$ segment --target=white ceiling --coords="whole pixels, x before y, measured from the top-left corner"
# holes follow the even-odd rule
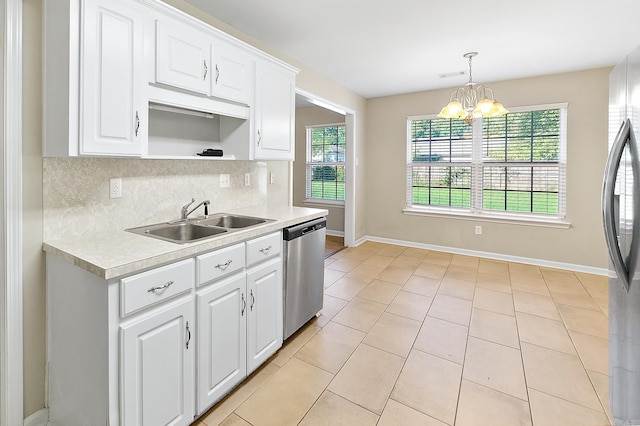
[[[186,0],[193,5],[366,98],[413,92],[461,85],[468,80],[467,60],[462,57],[465,52],[476,51],[480,53],[473,61],[473,80],[487,82],[579,70],[613,65],[640,43],[640,0],[509,0],[468,1],[398,0]],[[441,79],[438,74],[458,73],[462,71],[466,74]]]

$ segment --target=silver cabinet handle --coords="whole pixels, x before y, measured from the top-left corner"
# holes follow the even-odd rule
[[[243,292],[241,296],[242,300],[242,304],[243,304],[241,311],[241,316],[244,316],[244,313],[246,309],[246,301],[244,295],[244,293]]]
[[[149,292],[153,292],[163,290],[169,287],[173,284],[174,284],[174,281],[170,281],[165,284],[161,286],[153,287],[147,290]]]
[[[222,264],[219,264],[215,265],[215,268],[225,269],[232,263],[232,259],[229,259],[228,261]]]
[[[261,249],[258,251],[266,255],[267,253],[268,255],[268,253],[272,247],[271,245],[269,246]]]
[[[257,145],[259,146],[261,142],[262,136],[260,131],[258,128],[257,132],[258,138]]]
[[[186,348],[188,351],[191,338],[191,332],[189,327],[189,323],[187,320],[186,324],[187,338],[186,344]]]
[[[250,309],[252,312],[253,308],[255,302],[255,298],[253,294],[253,292],[251,289],[250,293],[252,301],[251,302]]]
[[[138,111],[136,111],[135,118],[136,122],[135,131],[135,136],[138,136],[139,132],[140,124],[140,120]]]
[[[220,71],[217,64],[216,65],[215,70],[216,68],[216,75],[215,82],[217,85],[218,81],[220,75]]]
[[[208,69],[206,61],[206,59],[202,62],[204,62],[204,72],[203,81],[206,81],[207,73],[208,73]]]

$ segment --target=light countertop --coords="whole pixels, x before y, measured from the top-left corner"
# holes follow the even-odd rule
[[[43,248],[47,253],[62,257],[68,262],[107,280],[134,273],[163,264],[194,256],[218,248],[280,230],[285,227],[328,215],[328,210],[290,206],[279,207],[267,206],[256,206],[247,208],[225,211],[227,213],[271,219],[275,221],[227,233],[198,242],[178,244],[124,231],[110,231],[102,233],[96,233],[86,236],[48,240],[43,243]]]

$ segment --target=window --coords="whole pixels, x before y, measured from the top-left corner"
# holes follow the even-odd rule
[[[344,124],[332,124],[334,125],[310,126],[306,128],[307,152],[307,175],[306,195],[307,199],[336,201],[344,203],[345,195],[345,162],[346,140]]]
[[[501,117],[477,119],[471,127],[461,120],[443,119],[430,116],[408,118],[407,205],[410,210],[503,217],[524,217],[562,220],[565,214],[565,189],[566,105],[537,108],[519,109]]]

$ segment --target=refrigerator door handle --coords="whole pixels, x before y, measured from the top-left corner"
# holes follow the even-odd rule
[[[619,244],[616,226],[615,190],[616,179],[624,149],[628,141],[634,163],[638,161],[637,154],[638,152],[633,133],[630,120],[626,119],[622,124],[613,143],[610,154],[607,160],[604,177],[603,187],[602,206],[605,237],[608,249],[616,273],[628,293],[630,285],[634,273],[625,262]],[[633,237],[635,237],[637,225],[637,207],[636,209],[637,200],[640,194],[633,194],[634,204],[634,224]],[[637,166],[632,164],[634,179],[640,174]],[[632,247],[637,241],[632,241]],[[635,257],[629,256],[630,260]]]

